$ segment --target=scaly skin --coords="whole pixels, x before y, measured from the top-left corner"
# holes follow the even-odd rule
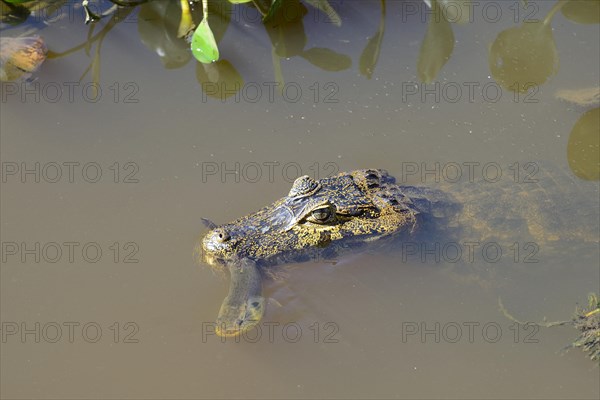
[[[525,184],[509,180],[491,184],[472,182],[444,187],[445,191],[425,187],[399,186],[386,171],[374,169],[352,171],[317,181],[306,176],[298,178],[287,196],[256,212],[220,226],[211,225],[200,246],[203,260],[216,269],[229,270],[231,277],[230,291],[223,303],[217,321],[217,335],[234,337],[258,324],[265,310],[265,302],[261,294],[261,276],[268,275],[273,265],[305,261],[317,253],[335,257],[341,252],[386,238],[414,238],[416,233],[423,234],[429,240],[435,235],[453,239],[457,233],[463,239],[513,241],[516,235],[551,249],[556,242],[569,243],[574,252],[577,244],[599,241],[598,183],[580,182],[569,173],[555,168],[539,170],[534,181]]]
[[[412,231],[416,227],[419,210],[395,183],[395,179],[382,170],[359,170],[316,181],[306,176],[298,178],[294,183],[289,195],[254,213],[227,224],[211,229],[202,240],[202,255],[205,262],[218,269],[229,269],[231,277],[230,291],[221,307],[217,321],[217,334],[221,336],[235,336],[253,327],[260,321],[265,309],[264,300],[261,296],[261,270],[273,265],[303,260],[315,249],[342,250],[396,234],[400,231]]]

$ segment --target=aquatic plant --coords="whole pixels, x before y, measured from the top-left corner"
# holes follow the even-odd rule
[[[139,6],[138,30],[143,43],[156,52],[165,67],[170,69],[182,67],[194,59],[198,61],[196,77],[202,89],[211,88],[211,96],[222,93],[221,88],[226,85],[228,93],[244,81],[231,61],[221,60],[220,44],[229,26],[234,7],[252,9],[260,19],[270,41],[274,79],[281,94],[285,88],[285,73],[280,60],[298,57],[325,71],[335,72],[350,69],[353,63],[351,56],[323,47],[309,48],[303,20],[309,7],[315,9],[335,27],[342,26],[342,19],[328,0],[86,0],[69,5],[83,8],[86,22],[91,27],[84,43],[62,52],[50,51],[48,58],[59,58],[83,49],[92,59],[81,78],[90,72],[94,83],[99,83],[101,45],[110,30],[122,21]],[[543,21],[529,20],[500,32],[490,47],[488,59],[491,74],[502,87],[518,93],[540,86],[558,72],[559,60],[551,28],[551,21],[560,12],[570,21],[587,24],[600,22],[600,1],[558,0]],[[430,8],[427,32],[422,41],[416,65],[416,74],[419,80],[427,84],[435,82],[451,58],[455,43],[453,29],[472,20],[474,4],[471,0],[422,0]],[[66,4],[67,0],[22,1],[18,0],[0,0],[0,25],[17,25],[28,21],[28,15],[39,14],[48,16]],[[386,0],[379,0],[380,19],[374,34],[368,38],[358,58],[358,72],[369,80],[375,72],[381,54],[386,25]],[[222,86],[215,91],[215,85]]]
[[[595,292],[588,294],[588,302],[587,307],[583,307],[577,306],[571,320],[548,322],[545,321],[541,322],[523,321],[519,320],[509,313],[502,303],[501,299],[498,299],[499,310],[510,320],[521,325],[535,325],[547,328],[566,325],[572,325],[581,333],[573,342],[566,346],[563,350],[567,350],[571,348],[579,348],[585,352],[587,352],[590,359],[596,361],[600,361],[600,300]]]
[[[589,353],[590,359],[600,361],[600,301],[598,297],[595,293],[588,294],[588,303],[587,307],[577,307],[573,320],[574,325],[581,333],[573,342],[569,347],[574,347],[579,348],[585,352]]]

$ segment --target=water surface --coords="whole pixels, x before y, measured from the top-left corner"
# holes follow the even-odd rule
[[[418,2],[387,1],[385,17],[378,2],[331,2],[343,22],[339,28],[311,8],[303,19],[306,44],[302,45],[302,31],[287,32],[287,54],[273,56],[271,40],[261,24],[235,8],[226,31],[217,33],[221,55],[244,81],[239,92],[224,100],[208,95],[212,89],[196,78],[216,73],[193,60],[184,43],[167,41],[178,22],[177,6],[171,5],[167,37],[162,27],[167,1],[139,7],[106,34],[100,48],[98,102],[80,88],[93,80],[93,70],[76,85],[96,53],[98,42],[67,56],[48,59],[29,86],[2,85],[1,154],[3,165],[39,169],[41,175],[5,175],[1,197],[3,257],[1,273],[2,349],[2,397],[15,398],[599,398],[598,366],[578,350],[560,351],[578,335],[571,326],[536,330],[513,323],[499,311],[498,297],[519,320],[569,320],[577,303],[584,304],[588,292],[600,292],[599,245],[540,250],[539,263],[514,262],[509,256],[494,264],[481,258],[457,263],[403,260],[400,252],[370,252],[331,262],[319,260],[291,267],[285,280],[264,286],[270,301],[260,337],[222,342],[211,329],[229,281],[194,261],[191,251],[204,230],[201,216],[222,224],[262,207],[287,193],[294,178],[302,174],[322,177],[338,171],[377,166],[401,177],[408,165],[431,166],[475,162],[502,165],[503,174],[515,172],[506,166],[546,160],[569,171],[568,147],[572,128],[587,109],[556,99],[557,90],[596,87],[600,79],[599,24],[580,24],[558,13],[551,23],[558,70],[527,93],[516,93],[500,85],[492,75],[487,58],[499,33],[520,25],[524,17],[543,19],[555,2],[538,1],[515,17],[520,1],[495,2],[503,16],[495,22],[477,6],[472,22],[450,24],[455,40],[450,58],[426,87],[417,64],[428,28],[427,6]],[[57,54],[85,42],[88,30],[77,6],[72,17],[58,19],[39,30],[51,51]],[[327,48],[351,60],[348,68],[333,72],[313,65],[300,55],[310,48]],[[378,31],[381,37],[377,62],[361,72],[361,54]],[[289,92],[270,97],[268,88],[276,84],[278,66]],[[56,101],[52,89],[75,86],[72,102],[65,93]],[[431,177],[405,176],[407,183],[432,184]],[[27,28],[3,28],[2,36],[17,36]],[[55,163],[64,175],[53,184]],[[17,244],[19,253],[11,255],[6,243]],[[581,186],[599,185],[573,176]],[[68,259],[68,246],[74,246],[73,260]],[[512,241],[524,245],[517,231]],[[159,55],[177,53],[164,62]],[[64,252],[56,261],[56,246]],[[22,327],[34,331],[22,337]],[[63,335],[55,340],[56,325]]]

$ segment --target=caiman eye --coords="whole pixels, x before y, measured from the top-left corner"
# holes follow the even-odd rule
[[[216,229],[214,235],[215,239],[219,242],[222,243],[227,241],[230,239],[230,235],[223,229]]]
[[[330,205],[325,207],[317,208],[311,212],[311,213],[307,218],[308,221],[321,224],[328,222],[332,218],[333,214],[333,211]]]

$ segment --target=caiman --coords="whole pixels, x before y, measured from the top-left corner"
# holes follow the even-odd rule
[[[396,179],[381,169],[363,169],[317,180],[307,176],[296,178],[287,196],[256,212],[220,226],[205,220],[211,229],[201,240],[199,248],[203,260],[214,268],[229,271],[231,279],[229,293],[221,305],[215,329],[218,336],[235,336],[255,326],[262,319],[266,304],[262,294],[262,282],[274,266],[308,260],[317,253],[335,257],[343,251],[395,240],[409,240],[419,235],[438,234],[458,229],[476,236],[479,240],[508,238],[516,232],[526,232],[532,240],[542,243],[561,241],[578,242],[598,242],[598,184],[584,181],[589,193],[585,197],[573,195],[572,191],[580,184],[575,177],[561,170],[542,170],[544,176],[531,183],[487,184],[468,182],[459,186],[451,185],[444,190],[396,184]]]

